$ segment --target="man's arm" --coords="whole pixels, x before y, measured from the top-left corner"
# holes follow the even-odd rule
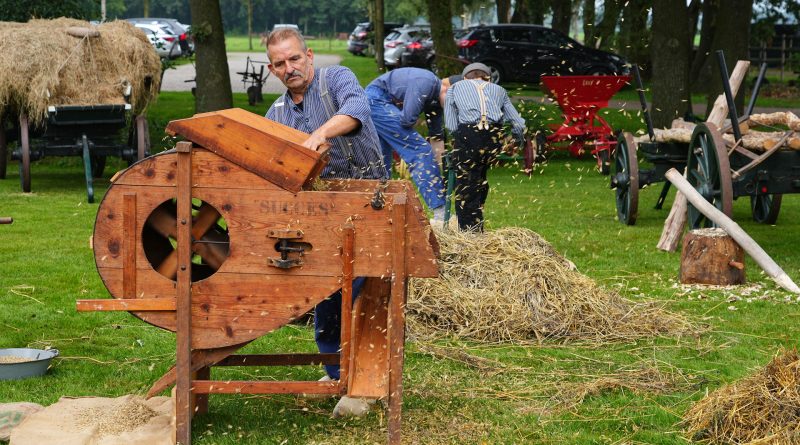
[[[328,139],[348,134],[359,129],[361,125],[360,121],[348,115],[337,114],[312,133],[302,145],[313,150],[317,150],[319,146],[326,143]]]
[[[512,133],[516,138],[520,145],[525,145],[525,137],[526,125],[525,121],[518,112],[511,102],[505,90],[503,90],[503,103],[502,108],[505,121],[511,123],[512,127]]]
[[[426,85],[410,84],[406,86],[406,91],[403,99],[402,112],[400,123],[404,128],[413,128],[416,123],[426,104],[431,99],[425,95],[431,89]]]
[[[454,88],[449,88],[446,94],[445,107],[445,127],[452,136],[455,133],[458,127],[458,110],[455,104]]]

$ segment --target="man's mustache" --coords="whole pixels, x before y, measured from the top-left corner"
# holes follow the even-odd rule
[[[299,70],[296,69],[291,72],[285,74],[284,76],[284,80],[287,81],[294,77],[297,77],[304,78],[304,77],[303,73]]]

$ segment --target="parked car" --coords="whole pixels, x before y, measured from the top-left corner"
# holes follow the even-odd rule
[[[157,24],[137,23],[133,25],[145,34],[153,45],[159,57],[171,59],[181,56],[182,52],[179,42],[178,37],[171,32],[168,28]]]
[[[436,53],[432,36],[423,40],[409,43],[405,48],[400,58],[400,67],[415,67],[424,68],[436,72]],[[468,30],[458,29],[453,31],[455,40],[458,41]]]
[[[543,26],[523,24],[501,24],[474,27],[458,40],[459,56],[472,62],[480,62],[486,64],[492,71],[492,81],[496,83],[508,81],[514,81],[538,83],[541,75],[601,75],[628,74],[630,68],[626,61],[616,54],[587,47],[557,31]]]
[[[374,28],[372,22],[363,22],[357,24],[355,28],[351,33],[348,39],[348,50],[351,54],[366,56],[369,51],[370,47],[374,45],[374,39],[372,35]],[[402,26],[402,24],[389,22],[390,23],[384,23],[384,34],[387,35],[393,30]]]
[[[389,70],[400,66],[402,55],[408,45],[417,42],[421,42],[431,37],[430,29],[426,27],[414,26],[406,26],[396,29],[387,35],[384,41],[384,63]]]
[[[191,36],[189,26],[182,24],[178,20],[170,18],[128,18],[127,21],[134,24],[146,24],[163,26],[170,30],[171,33],[177,36],[177,41],[181,51],[181,55],[189,56],[194,53],[194,42]]]

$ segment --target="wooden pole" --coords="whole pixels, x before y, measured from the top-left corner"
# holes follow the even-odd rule
[[[344,237],[343,242],[342,256],[343,264],[343,280],[341,294],[341,336],[340,343],[341,347],[340,356],[340,390],[343,395],[347,392],[349,373],[352,371],[351,366],[353,358],[353,340],[352,336],[353,322],[353,313],[352,309],[353,305],[354,253],[354,226],[349,223],[345,225],[343,232]]]
[[[407,208],[405,195],[398,195],[393,199],[392,216],[392,264],[391,291],[389,303],[388,328],[389,344],[389,396],[388,419],[388,443],[400,445],[401,441],[402,378],[404,363],[405,317],[404,311],[406,300],[407,287],[406,248],[406,216]]]
[[[176,288],[177,301],[176,312],[176,423],[176,439],[178,444],[185,445],[191,445],[192,395],[191,335],[191,233],[192,222],[191,183],[191,158],[192,143],[183,141],[176,144],[176,149],[178,153],[177,178],[177,262],[178,266]]]
[[[686,199],[679,191],[676,196],[669,214],[665,222],[661,237],[656,248],[669,252],[674,252],[678,245],[686,223],[687,215],[687,210]],[[725,118],[728,114],[728,107],[725,95],[721,93],[716,100],[708,117],[706,122],[714,123],[719,129],[723,126]],[[734,97],[737,95],[739,88],[743,81],[751,62],[739,60],[737,63],[730,77],[731,90]]]
[[[678,171],[672,168],[665,175],[668,180],[680,190],[692,205],[705,216],[727,232],[779,286],[793,293],[800,294],[800,288],[792,280],[750,236],[735,222],[703,198]]]

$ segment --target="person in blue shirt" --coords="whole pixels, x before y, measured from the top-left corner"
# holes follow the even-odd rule
[[[511,102],[505,89],[490,82],[490,69],[482,63],[474,63],[467,66],[463,71],[464,80],[455,85],[447,91],[445,102],[445,124],[448,131],[453,137],[453,160],[455,171],[455,208],[460,230],[483,231],[484,222],[483,209],[489,190],[487,171],[502,149],[505,138],[503,127],[504,121],[512,125],[512,133],[520,146],[524,146],[525,129],[525,121],[519,114]]]
[[[313,65],[313,53],[297,30],[290,28],[281,28],[270,33],[267,40],[267,51],[270,62],[268,66],[272,74],[282,81],[287,88],[287,92],[276,100],[265,114],[267,118],[310,134],[309,138],[301,145],[315,150],[325,143],[330,143],[329,161],[321,174],[322,178],[345,178],[386,179],[387,175],[380,152],[380,143],[370,115],[369,101],[351,70],[337,65],[316,70]],[[315,340],[322,353],[335,353],[340,351],[341,305],[341,289],[315,307]],[[369,411],[369,401],[343,396],[334,409],[334,417],[350,415],[363,416]],[[325,365],[326,379],[339,380],[339,365]],[[357,278],[353,284],[353,297],[357,298],[365,278]]]
[[[418,68],[398,68],[378,77],[367,86],[366,93],[370,101],[371,115],[379,136],[382,148],[384,161],[387,171],[391,172],[393,151],[397,153],[408,165],[411,176],[428,208],[433,209],[435,221],[443,221],[445,200],[441,171],[430,143],[413,128],[422,112],[427,116],[428,134],[430,138],[443,138],[442,105],[445,94],[451,83],[456,81],[461,76],[454,76],[443,81],[430,71]]]

